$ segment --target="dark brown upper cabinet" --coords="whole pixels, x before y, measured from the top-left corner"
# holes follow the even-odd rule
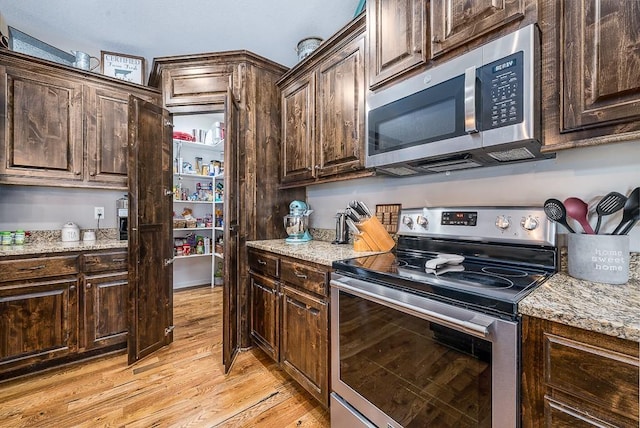
[[[431,5],[431,57],[435,58],[447,52],[466,45],[470,42],[482,36],[500,29],[513,21],[523,19],[528,8],[535,7],[535,2],[528,0],[432,0]]]
[[[10,176],[17,181],[26,181],[34,179],[61,179],[66,181],[77,182],[83,180],[83,154],[82,83],[53,75],[28,71],[18,66],[7,65],[0,67],[2,75],[0,81],[1,89],[0,117],[3,122],[1,137],[2,145],[0,171],[3,183]]]
[[[127,189],[127,104],[129,95],[134,94],[146,100],[159,104],[161,95],[158,91],[77,70],[69,67],[9,51],[1,51],[0,56],[0,119],[3,128],[0,134],[0,183],[69,187],[79,187]]]
[[[369,77],[369,88],[374,89],[393,79],[426,63],[429,54],[428,49],[428,2],[424,0],[369,0],[367,4],[368,67]]]
[[[542,57],[543,123],[545,149],[552,150],[639,139],[640,135],[640,28],[640,3],[633,1],[584,1],[579,8],[567,0],[546,0],[541,2]]]
[[[278,83],[281,90],[282,122],[281,188],[292,187],[371,175],[371,171],[365,170],[365,93],[366,89],[365,74],[365,15],[363,14],[326,41],[306,59],[287,73]]]

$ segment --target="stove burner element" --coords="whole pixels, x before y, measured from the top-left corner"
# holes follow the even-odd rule
[[[461,273],[454,273],[453,277],[458,280],[464,281],[465,285],[470,286],[488,288],[497,288],[504,289],[514,287],[514,282],[507,278],[500,276],[482,272],[463,272]]]
[[[528,273],[519,269],[506,268],[500,267],[482,267],[482,271],[489,274],[493,274],[505,277],[527,277]]]

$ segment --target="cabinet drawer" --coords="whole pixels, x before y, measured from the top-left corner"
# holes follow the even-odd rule
[[[248,255],[248,260],[250,268],[252,271],[276,278],[279,277],[279,258],[275,255],[259,251],[249,250]]]
[[[76,274],[78,271],[78,255],[72,255],[68,256],[60,256],[0,261],[0,271],[4,273],[0,277],[0,282],[12,281],[19,280]]]
[[[127,270],[128,266],[128,251],[113,251],[115,252],[94,253],[90,253],[82,255],[83,265],[83,272],[95,272],[115,270]]]
[[[327,284],[328,272],[312,266],[289,260],[283,259],[281,262],[281,279],[291,285],[297,286],[297,287],[323,296],[327,296]]]
[[[639,396],[638,392],[639,374],[638,359],[618,352],[581,342],[550,334],[545,334],[545,360],[549,362],[545,367],[545,378],[549,386],[581,399],[611,410],[616,413],[629,415],[637,421]]]

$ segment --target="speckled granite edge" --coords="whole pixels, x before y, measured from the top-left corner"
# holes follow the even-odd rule
[[[38,255],[42,254],[66,252],[89,251],[107,249],[127,248],[128,244],[126,240],[106,239],[99,239],[95,241],[59,242],[51,242],[29,243],[24,245],[14,246],[4,246],[0,247],[0,256]]]
[[[294,244],[286,243],[284,239],[278,239],[274,240],[250,241],[245,244],[250,247],[286,256],[294,257],[303,260],[331,267],[333,261],[381,253],[379,252],[357,252],[353,250],[353,246],[349,244],[332,244],[329,242],[317,240],[313,240],[306,243]]]
[[[630,279],[627,284],[616,285],[597,283],[574,278],[568,275],[566,271],[566,264],[563,257],[561,272],[555,275],[522,300],[518,306],[520,314],[528,315],[636,342],[640,342],[640,253],[632,253],[630,259]]]

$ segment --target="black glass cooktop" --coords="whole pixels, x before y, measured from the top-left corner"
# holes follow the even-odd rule
[[[503,246],[494,247],[472,243],[457,247],[447,243],[444,247],[431,243],[431,249],[406,249],[394,252],[338,261],[333,263],[333,268],[339,273],[416,293],[425,295],[456,304],[494,313],[514,316],[517,312],[517,304],[521,299],[555,272],[555,252],[549,252],[539,249],[512,248],[507,252]],[[446,254],[457,254],[465,256],[463,261],[456,260],[441,264],[435,268],[427,267],[427,262],[441,255],[446,248]]]

